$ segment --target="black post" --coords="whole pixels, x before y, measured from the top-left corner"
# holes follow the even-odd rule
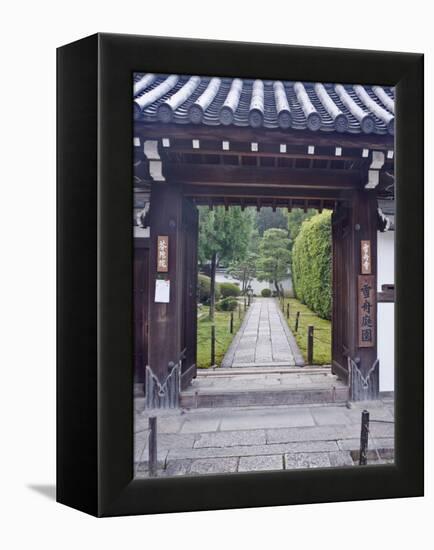
[[[215,325],[212,325],[211,328],[211,366],[215,365]]]
[[[286,313],[287,319],[289,319],[290,315],[290,306],[288,302],[287,304]]]
[[[246,297],[244,297],[244,310],[245,312],[247,308],[247,304]]]
[[[299,320],[300,314],[299,310],[296,314],[295,327],[295,332],[298,332]]]
[[[148,422],[149,431],[148,450],[148,462],[149,476],[152,477],[156,476],[157,472],[157,417],[149,417]]]
[[[234,315],[232,310],[230,313],[230,333],[233,334],[233,329]]]
[[[238,308],[238,318],[240,321],[241,317],[241,306],[239,303]]]
[[[367,463],[368,438],[369,434],[369,413],[367,410],[363,410],[361,416],[361,429],[360,446],[359,465],[366,465]]]
[[[310,325],[308,326],[307,345],[307,361],[309,365],[313,365],[313,356],[314,336],[314,326]]]

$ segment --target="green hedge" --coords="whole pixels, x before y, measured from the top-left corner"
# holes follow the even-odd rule
[[[292,254],[292,277],[295,294],[297,298],[324,319],[331,319],[332,295],[331,281],[332,259],[331,212],[325,211],[304,222],[294,244]]]
[[[233,297],[228,297],[223,299],[216,303],[216,310],[219,311],[234,311],[238,306],[238,301]]]
[[[220,291],[222,298],[226,298],[231,296],[233,297],[237,297],[240,295],[241,291],[238,285],[237,285],[233,283],[225,282],[219,284]]]
[[[198,302],[205,304],[209,304],[210,298],[210,288],[211,278],[203,274],[198,274]],[[215,293],[216,293],[215,299],[218,301],[220,297],[220,285],[216,282],[216,289]]]
[[[261,293],[262,297],[270,297],[271,295],[271,290],[269,288],[265,288],[261,290]]]

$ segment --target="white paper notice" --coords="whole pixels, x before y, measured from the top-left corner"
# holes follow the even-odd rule
[[[169,303],[170,299],[170,281],[168,280],[157,279],[155,289],[155,303]]]

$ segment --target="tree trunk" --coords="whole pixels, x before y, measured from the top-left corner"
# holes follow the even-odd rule
[[[215,284],[216,272],[217,256],[214,252],[211,259],[211,263],[210,278],[211,278],[210,285],[210,302],[209,319],[214,322],[215,304]]]
[[[242,294],[244,295],[246,291],[247,285],[247,281],[248,279],[247,274],[247,270],[245,270],[243,271],[242,288]]]
[[[275,279],[274,283],[277,294],[277,297],[280,297],[280,289],[278,283],[277,279],[276,281]]]

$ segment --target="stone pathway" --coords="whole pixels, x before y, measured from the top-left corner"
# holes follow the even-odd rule
[[[358,462],[361,412],[366,407],[370,412],[371,420],[368,459],[372,464],[384,464],[394,462],[394,408],[392,400],[353,404],[349,410],[346,406],[324,405],[248,408],[235,408],[158,411],[158,476],[192,475],[305,468],[355,466]],[[140,398],[135,400],[135,477],[148,477],[148,411],[143,411],[144,400]]]
[[[277,300],[272,298],[260,298],[253,301],[239,330],[231,344],[222,362],[222,367],[267,367],[303,365],[303,358],[292,334],[278,306]]]

